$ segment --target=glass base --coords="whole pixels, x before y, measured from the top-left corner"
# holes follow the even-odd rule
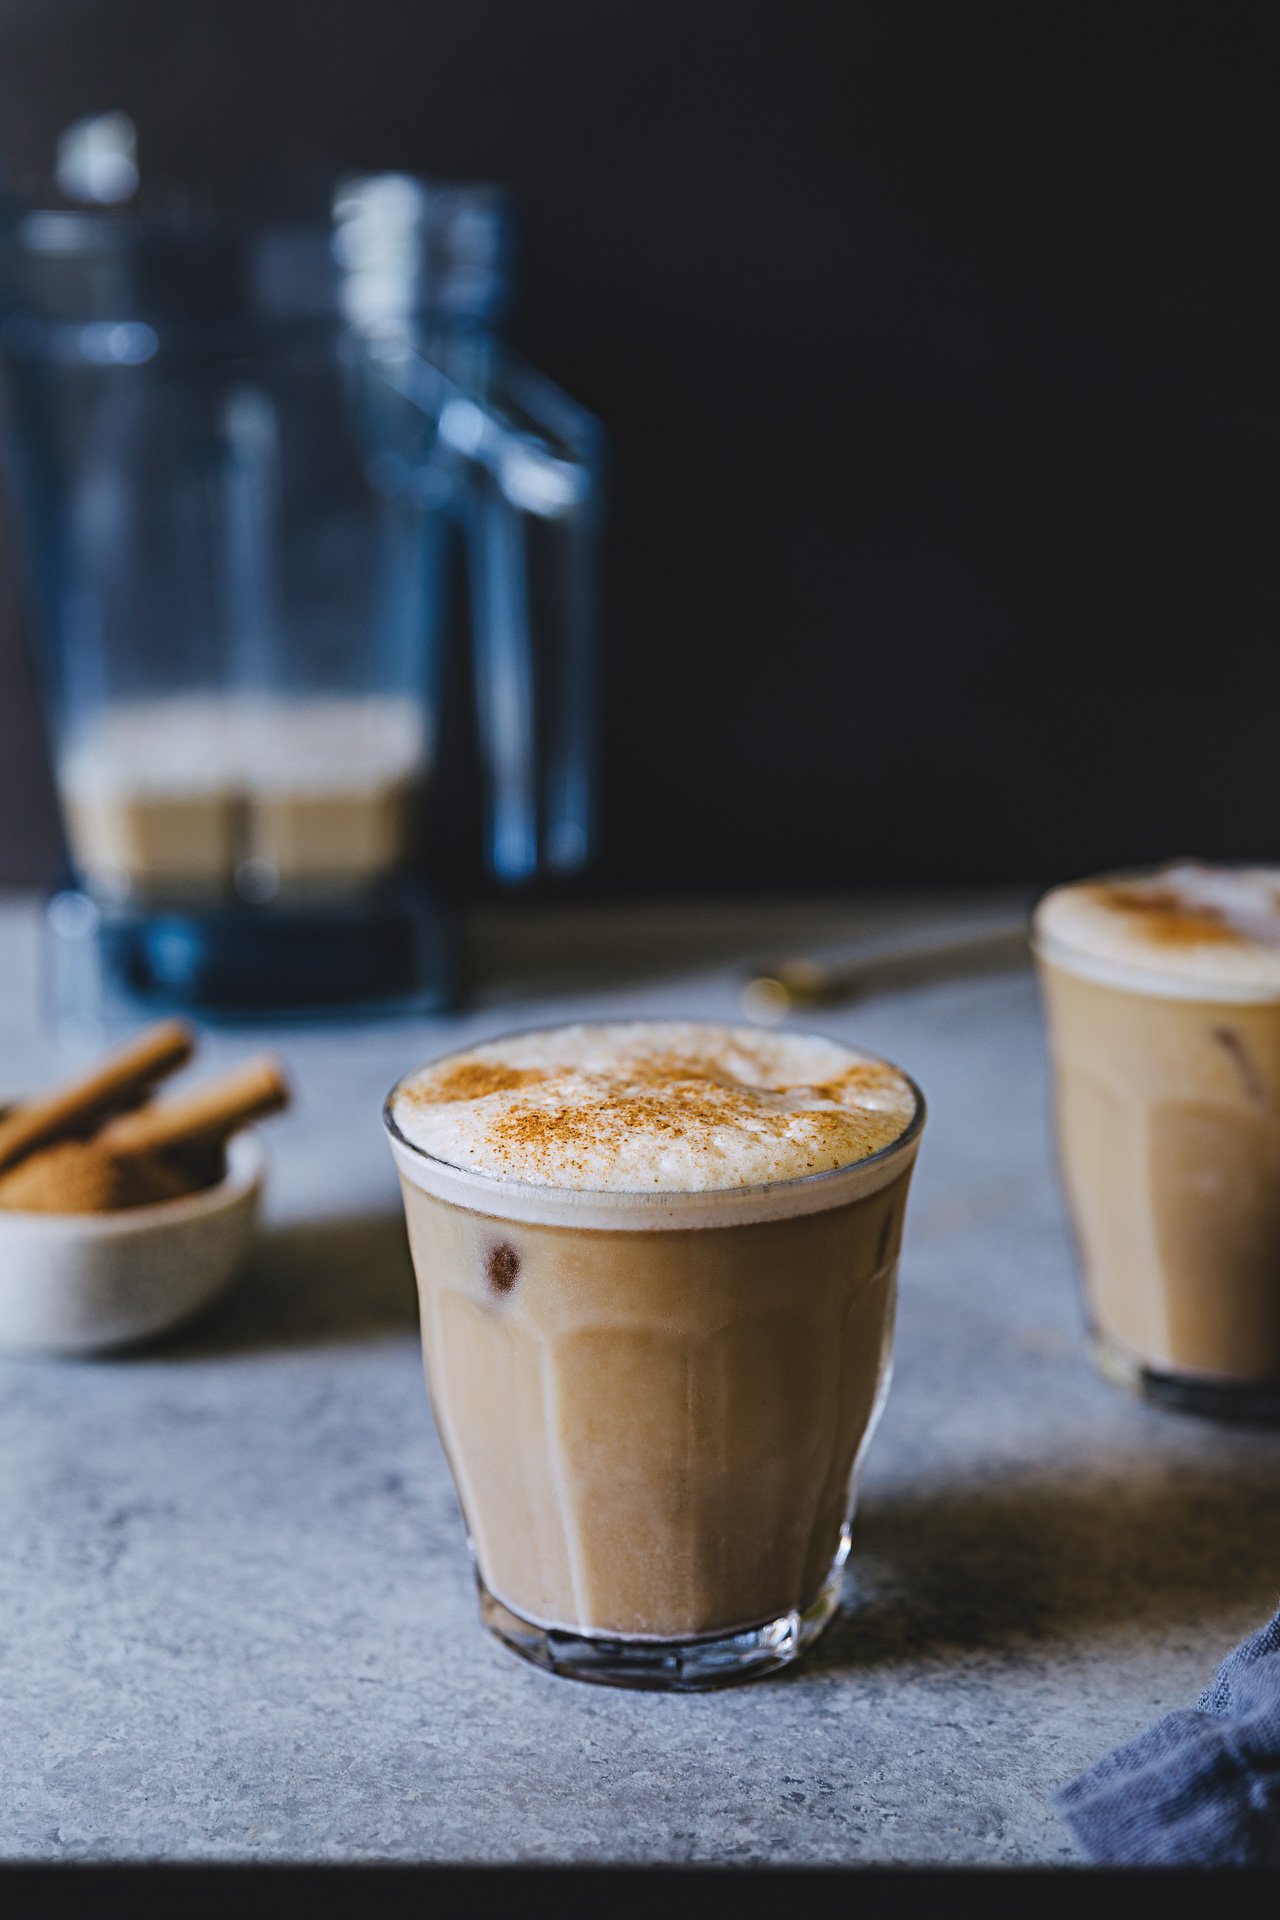
[[[454,1010],[462,998],[455,916],[421,884],[407,877],[360,896],[296,907],[229,905],[219,910],[104,903],[70,880],[56,890],[45,904],[44,945],[50,1016],[56,1030],[72,1039],[136,1023],[146,1013],[193,1012],[208,1020],[316,1019]]]
[[[1182,1412],[1222,1421],[1257,1424],[1280,1423],[1280,1382],[1225,1381],[1219,1378],[1164,1371],[1147,1365],[1108,1337],[1095,1332],[1090,1335],[1089,1346],[1094,1365],[1102,1377],[1157,1409]]]
[[[543,1627],[522,1618],[493,1595],[476,1573],[482,1618],[488,1630],[510,1650],[543,1670],[565,1677],[603,1685],[635,1689],[686,1692],[713,1690],[770,1674],[794,1662],[818,1638],[837,1610],[850,1537],[846,1528],[828,1576],[812,1603],[769,1621],[725,1635],[698,1636],[686,1640],[614,1639]]]

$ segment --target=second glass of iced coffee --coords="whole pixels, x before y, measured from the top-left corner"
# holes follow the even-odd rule
[[[720,1685],[787,1664],[817,1636],[836,1607],[859,1468],[887,1387],[899,1242],[925,1106],[912,1081],[888,1063],[812,1036],[671,1021],[542,1028],[441,1059],[401,1080],[387,1102],[386,1121],[401,1180],[420,1296],[427,1385],[471,1540],[485,1624],[514,1651],[555,1672],[618,1685],[686,1689]]]
[[[1036,909],[1035,938],[1053,1051],[1059,1154],[1080,1253],[1094,1355],[1103,1374],[1157,1404],[1223,1417],[1280,1418],[1280,869],[1214,867],[1183,861],[1157,871],[1100,877],[1051,890]]]

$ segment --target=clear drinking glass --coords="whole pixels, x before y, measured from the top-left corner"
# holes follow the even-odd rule
[[[508,282],[508,214],[497,192],[374,175],[341,182],[328,221],[247,226],[117,211],[28,211],[0,235],[0,336],[9,405],[4,430],[73,877],[50,922],[72,977],[84,955],[128,991],[218,1008],[368,1000],[392,992],[448,998],[441,904],[423,850],[445,744],[474,708],[488,862],[504,882],[578,870],[591,850],[596,548],[600,509],[600,435],[590,416],[510,355],[495,334]],[[443,673],[447,632],[464,606],[470,619],[470,695]]]
[[[1091,1350],[1100,1373],[1155,1405],[1230,1419],[1280,1420],[1280,1000],[1273,991],[1242,990],[1229,967],[1215,986],[1210,963],[1199,981],[1151,966],[1119,966],[1047,934],[1041,924],[1034,939],[1050,1038],[1058,1153],[1079,1255]],[[1148,875],[1102,876],[1102,885]]]
[[[396,1128],[393,1090],[384,1115],[400,1177],[419,1292],[428,1393],[468,1529],[484,1624],[515,1653],[561,1675],[623,1686],[694,1691],[765,1673],[793,1661],[827,1625],[837,1605],[859,1472],[888,1387],[899,1253],[907,1194],[925,1113],[921,1095],[906,1132],[857,1165],[764,1186],[696,1192],[592,1193],[507,1182],[457,1168],[415,1146]]]

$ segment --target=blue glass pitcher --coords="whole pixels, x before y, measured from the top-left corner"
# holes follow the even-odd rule
[[[496,333],[508,286],[509,217],[499,192],[372,174],[339,182],[328,220],[237,224],[102,208],[17,211],[0,234],[0,346],[6,378],[8,463],[71,873],[48,907],[61,1011],[90,1017],[137,999],[230,1013],[385,1002],[444,1005],[457,996],[450,930],[426,844],[443,749],[459,726],[474,730],[487,863],[502,882],[578,871],[591,852],[596,560],[600,513],[600,429],[585,412],[507,352]],[[441,671],[459,597],[467,604],[469,698]]]

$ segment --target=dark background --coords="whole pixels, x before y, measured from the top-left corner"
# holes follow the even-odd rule
[[[1269,4],[1051,6],[759,0],[0,0],[0,154],[13,176],[47,171],[57,129],[83,113],[122,107],[139,123],[142,159],[252,202],[296,165],[379,168],[511,182],[523,201],[523,265],[511,339],[602,418],[610,434],[604,845],[597,876],[607,886],[801,886],[1043,877],[1179,852],[1280,857],[1277,323],[1275,97],[1280,10]],[[53,857],[53,821],[7,567],[0,583],[0,880],[35,878]]]

